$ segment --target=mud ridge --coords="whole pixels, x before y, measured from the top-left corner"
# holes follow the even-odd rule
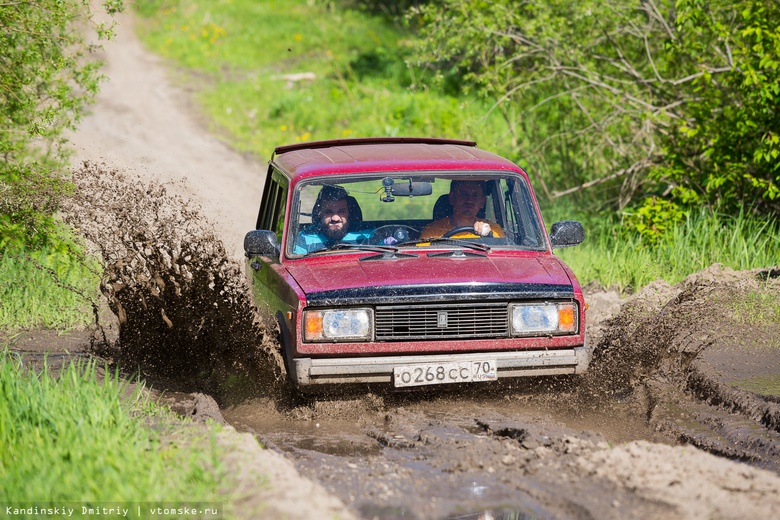
[[[768,312],[757,308],[755,302],[775,301],[780,294],[780,286],[772,280],[775,269],[736,272],[716,264],[672,287],[662,284],[647,288],[604,325],[605,334],[595,348],[592,367],[577,390],[578,402],[592,406],[606,407],[616,399],[630,401],[638,409],[644,409],[648,422],[678,442],[689,443],[714,454],[778,471],[780,408],[775,397],[757,394],[734,386],[728,380],[762,371],[770,372],[780,365],[779,349],[766,346],[767,338],[776,341],[780,330],[780,322]],[[744,320],[751,320],[752,326],[746,328]]]
[[[763,426],[776,432],[780,433],[780,406],[771,397],[760,396],[748,391],[737,389],[717,381],[696,367],[691,367],[687,380],[686,388],[694,395],[711,405],[718,406],[730,412],[737,412],[754,420]]]

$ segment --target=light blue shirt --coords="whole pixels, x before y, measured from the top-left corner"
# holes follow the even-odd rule
[[[372,230],[367,230],[349,231],[341,240],[334,240],[326,236],[319,231],[317,226],[309,226],[302,231],[298,236],[295,243],[294,254],[305,254],[326,249],[338,243],[364,243],[372,234]]]

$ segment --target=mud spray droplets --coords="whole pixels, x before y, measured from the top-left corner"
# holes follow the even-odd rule
[[[123,368],[140,369],[143,374],[188,391],[205,391],[222,400],[246,393],[268,392],[278,386],[283,370],[274,331],[262,324],[249,297],[240,266],[228,258],[224,246],[193,203],[171,194],[163,183],[146,184],[128,174],[101,164],[86,162],[74,172],[75,193],[64,208],[66,221],[79,229],[89,244],[96,248],[103,267],[101,290],[119,322],[119,343],[111,347]]]

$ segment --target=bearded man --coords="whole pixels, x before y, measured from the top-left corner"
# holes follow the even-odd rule
[[[350,231],[350,211],[347,191],[339,186],[324,185],[318,195],[312,211],[312,224],[303,230],[297,237],[294,254],[302,254],[327,249],[339,243],[356,243],[368,238],[368,234],[357,230]]]

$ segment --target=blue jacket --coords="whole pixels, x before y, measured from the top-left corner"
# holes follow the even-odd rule
[[[321,233],[318,226],[310,226],[301,231],[297,238],[295,243],[294,254],[305,254],[326,249],[338,243],[362,243],[372,235],[371,230],[350,230],[341,240],[334,240]]]

